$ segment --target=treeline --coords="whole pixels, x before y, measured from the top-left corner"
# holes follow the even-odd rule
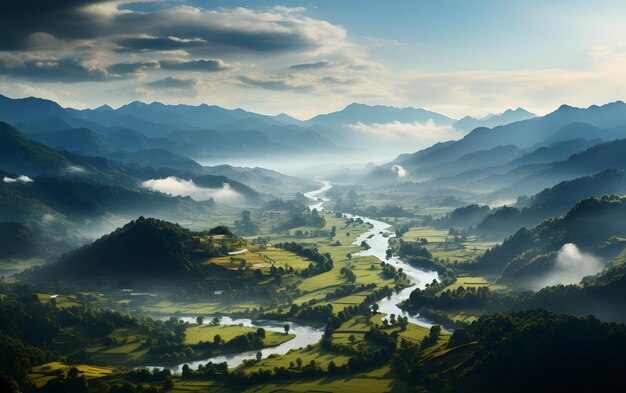
[[[22,279],[35,281],[70,280],[91,277],[95,274],[100,274],[120,277],[164,280],[179,279],[197,280],[203,269],[199,261],[201,259],[224,255],[229,251],[226,241],[216,240],[191,231],[173,223],[152,218],[139,217],[111,233],[103,236],[94,242],[65,254],[54,263],[31,269],[21,274]],[[216,232],[209,232],[209,234],[225,233],[230,234],[227,228],[216,228]]]
[[[31,287],[24,285],[0,285],[0,368],[24,390],[31,389],[26,376],[30,367],[64,357],[69,362],[91,362],[90,354],[85,351],[83,345],[86,341],[99,342],[106,346],[118,345],[111,335],[117,328],[130,328],[146,336],[146,340],[142,345],[150,348],[145,360],[166,362],[181,359],[190,354],[183,344],[187,325],[175,318],[165,321],[155,320],[145,317],[138,317],[106,309],[96,308],[88,304],[85,298],[77,299],[81,304],[73,307],[56,307],[54,298],[47,303],[42,303]],[[62,333],[66,340],[68,333],[76,345],[67,348],[54,346],[53,343]]]
[[[562,391],[607,391],[621,385],[623,356],[626,345],[626,326],[602,322],[592,316],[578,317],[538,310],[532,310],[515,313],[482,316],[465,328],[455,330],[449,342],[449,348],[473,342],[477,343],[470,356],[458,369],[443,377],[453,390],[493,392]]]
[[[322,217],[316,209],[311,210],[303,209],[304,210],[291,213],[290,218],[285,222],[273,229],[276,231],[283,231],[291,229],[300,227],[304,227],[323,228],[326,224],[324,217]]]
[[[300,273],[303,277],[307,277],[329,271],[334,267],[334,261],[329,253],[320,253],[317,248],[306,247],[295,242],[287,242],[283,243],[278,243],[273,246],[284,249],[297,255],[308,259],[316,263],[315,264],[311,264],[304,270]]]

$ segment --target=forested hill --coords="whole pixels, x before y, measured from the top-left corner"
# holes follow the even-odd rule
[[[477,266],[490,270],[503,271],[503,278],[514,279],[536,275],[552,267],[556,251],[560,249],[564,244],[573,243],[583,250],[598,250],[612,237],[626,235],[626,197],[621,197],[614,195],[606,195],[601,197],[593,197],[585,199],[576,204],[565,216],[546,220],[540,224],[531,228],[523,228],[507,239],[501,244],[487,251],[480,259]]]
[[[477,392],[540,392],[591,391],[598,387],[618,386],[621,382],[621,365],[626,343],[626,326],[602,322],[591,316],[582,318],[540,310],[531,310],[523,312],[482,316],[466,328],[458,329],[451,338],[448,347],[456,348],[443,357],[458,362],[462,352],[471,352],[458,367],[452,367],[439,376],[448,379],[454,391]]]
[[[181,279],[194,279],[200,272],[199,256],[208,257],[220,255],[229,252],[217,242],[213,242],[176,224],[152,218],[139,218],[87,245],[66,254],[53,263],[24,273],[25,278],[32,281],[42,281],[86,279],[102,276],[123,279],[139,278],[160,280]]]

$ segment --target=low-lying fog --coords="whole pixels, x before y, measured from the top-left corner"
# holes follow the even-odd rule
[[[579,283],[586,276],[597,274],[603,269],[604,265],[603,260],[588,253],[581,252],[574,243],[567,243],[559,250],[553,267],[547,274],[531,283],[531,289],[538,290],[547,286],[575,284]]]
[[[152,190],[175,196],[189,196],[197,201],[204,201],[212,199],[216,201],[231,204],[235,204],[244,202],[244,197],[236,191],[232,189],[228,183],[223,183],[222,188],[206,188],[198,186],[191,180],[180,179],[174,176],[170,176],[162,179],[151,179],[143,182],[142,187]]]

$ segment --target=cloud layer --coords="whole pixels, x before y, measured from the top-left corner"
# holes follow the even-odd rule
[[[236,191],[232,189],[228,183],[224,183],[222,187],[217,189],[209,188],[204,188],[197,185],[191,180],[180,179],[174,176],[161,179],[151,179],[143,182],[142,187],[152,190],[175,196],[188,196],[198,201],[214,200],[226,203],[238,203],[243,201],[243,196]]]
[[[15,182],[24,183],[29,183],[34,181],[29,177],[24,175],[22,175],[15,178],[13,178],[6,176],[2,180],[6,183],[17,183]]]
[[[95,107],[107,103],[114,106],[137,100],[198,104],[204,102],[230,107],[240,107],[264,113],[284,112],[303,118],[340,109],[353,102],[423,107],[455,117],[496,113],[510,107],[523,107],[542,115],[564,103],[585,106],[623,99],[626,86],[626,46],[616,40],[591,40],[589,30],[579,29],[581,36],[563,38],[577,48],[577,57],[564,57],[563,62],[541,62],[540,52],[526,54],[528,37],[520,33],[500,54],[484,59],[479,55],[460,58],[466,52],[449,50],[457,42],[446,34],[406,37],[407,44],[398,37],[369,37],[372,29],[360,26],[364,31],[350,31],[335,19],[332,2],[323,6],[289,7],[256,3],[245,7],[236,7],[227,2],[218,3],[183,0],[142,1],[136,0],[31,0],[5,2],[0,13],[0,93],[16,97],[33,94],[59,100],[63,105]],[[368,127],[370,133],[384,132],[409,138],[430,132],[449,140],[456,136],[439,129],[425,129],[426,125],[389,124]],[[567,16],[580,7],[569,5],[545,17],[552,22],[567,18],[567,23],[588,23]],[[623,41],[623,22],[618,27],[606,22],[603,26]],[[481,53],[500,53],[489,49],[501,41],[477,43]],[[506,59],[520,57],[537,61],[532,66],[520,65]],[[410,6],[388,7],[390,13],[401,12]],[[363,5],[354,9],[355,17],[367,11]],[[526,16],[521,9],[521,18],[537,15],[536,9]],[[561,47],[550,52],[560,53]]]
[[[346,126],[355,131],[380,138],[387,138],[399,140],[409,140],[417,142],[421,144],[428,145],[440,141],[458,139],[464,135],[450,126],[442,126],[436,125],[431,119],[427,122],[423,123],[418,122],[410,123],[404,123],[397,121],[386,123],[377,123],[369,124],[357,123]]]
[[[583,277],[595,274],[600,272],[604,265],[602,260],[588,253],[582,253],[574,243],[567,243],[562,246],[557,255],[553,268],[541,278],[537,280],[533,285],[534,289],[539,289],[547,286],[577,284],[581,281]]]

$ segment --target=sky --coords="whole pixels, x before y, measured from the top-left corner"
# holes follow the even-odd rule
[[[274,115],[283,112],[301,119],[341,109],[352,102],[425,108],[458,118],[467,115],[480,116],[519,107],[544,115],[561,105],[586,106],[626,99],[626,1],[460,1],[332,1],[220,1],[186,0],[139,1],[77,0],[20,0],[0,4],[0,94],[15,97],[36,96],[54,100],[65,106],[84,108],[107,104],[116,107],[132,101],[197,104],[204,103]]]

